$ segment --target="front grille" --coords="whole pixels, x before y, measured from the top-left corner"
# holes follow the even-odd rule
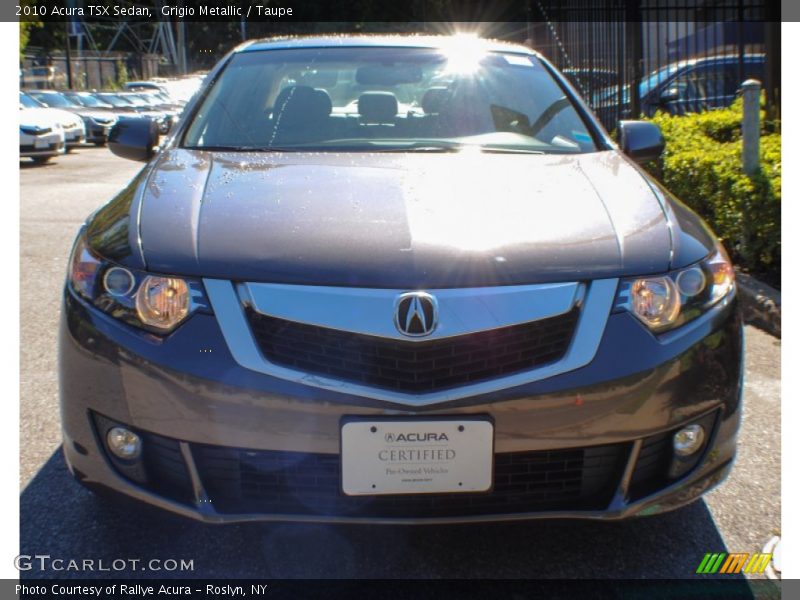
[[[654,492],[668,484],[668,472],[673,455],[671,439],[672,439],[672,431],[644,438],[631,479],[629,496],[633,500],[638,500]]]
[[[553,510],[601,510],[606,508],[618,483],[629,443],[576,449],[496,454],[493,491],[486,493],[439,494],[351,497],[340,493],[340,467],[338,455],[267,451],[255,451],[193,444],[192,450],[200,477],[216,510],[228,514],[245,513],[402,518],[417,518],[520,513]]]
[[[143,460],[147,477],[147,486],[157,493],[182,502],[190,502],[193,496],[190,477],[178,443],[176,440],[148,433],[142,434],[144,453]]]
[[[253,335],[264,357],[272,363],[307,372],[390,390],[413,393],[424,393],[473,383],[516,373],[559,360],[564,356],[572,339],[579,314],[578,308],[558,316],[518,325],[442,339],[418,342],[395,340],[314,326],[267,316],[247,308],[247,315]]]

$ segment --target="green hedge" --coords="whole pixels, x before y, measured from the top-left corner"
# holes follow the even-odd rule
[[[742,105],[739,99],[731,108],[677,117],[659,113],[651,120],[660,126],[667,143],[664,155],[658,162],[648,165],[648,169],[665,184],[667,188],[701,215],[721,238],[737,264],[749,271],[765,277],[773,283],[780,284],[781,240],[780,206],[781,194],[781,151],[780,122],[766,121],[762,110],[761,169],[752,179],[741,170],[741,125]]]

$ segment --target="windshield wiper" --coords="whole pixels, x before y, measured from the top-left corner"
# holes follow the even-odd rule
[[[370,146],[368,151],[375,152],[457,152],[463,149],[464,145],[456,142],[436,141],[430,141],[426,140],[406,144],[388,145],[384,146],[378,145],[376,147]]]
[[[402,153],[406,152],[433,153],[446,153],[459,152],[469,148],[489,153],[547,154],[541,150],[503,146],[439,142],[430,142],[426,141],[406,145],[384,146],[316,145],[301,145],[284,147],[272,146],[254,146],[218,145],[184,146],[187,150],[195,150],[227,152],[354,152],[377,153]]]
[[[306,150],[306,149],[299,147],[279,147],[245,146],[223,145],[203,145],[199,146],[183,146],[184,149],[193,150],[228,152],[296,152]]]
[[[498,146],[484,146],[480,146],[481,151],[485,153],[504,153],[527,154],[531,154],[540,155],[547,154],[547,152],[540,150],[529,149]]]
[[[417,152],[422,153],[428,152],[433,153],[438,153],[459,152],[462,147],[427,145],[395,147],[389,148],[372,148],[368,150],[368,152],[389,153]]]

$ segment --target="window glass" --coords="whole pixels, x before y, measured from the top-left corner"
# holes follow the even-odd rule
[[[188,147],[248,149],[387,150],[426,146],[459,147],[467,144],[510,150],[570,153],[596,151],[592,136],[569,98],[537,58],[522,54],[482,51],[480,47],[452,49],[361,47],[270,50],[244,52],[233,57],[195,114],[182,143]]]

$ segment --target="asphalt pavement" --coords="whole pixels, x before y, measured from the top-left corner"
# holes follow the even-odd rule
[[[780,459],[780,340],[752,327],[746,327],[746,376],[745,407],[737,463],[727,482],[696,503],[673,513],[618,523],[551,520],[527,523],[439,526],[362,526],[291,524],[261,524],[210,526],[136,507],[117,506],[95,497],[70,479],[60,452],[56,341],[60,297],[68,256],[76,232],[86,217],[120,190],[142,165],[116,158],[105,148],[81,148],[40,168],[21,161],[21,402],[20,415],[21,553],[67,559],[103,559],[108,566],[115,558],[193,560],[192,572],[153,572],[127,568],[123,571],[85,572],[47,570],[26,572],[27,577],[150,576],[306,578],[691,578],[706,552],[759,552],[768,539],[781,532]]]

